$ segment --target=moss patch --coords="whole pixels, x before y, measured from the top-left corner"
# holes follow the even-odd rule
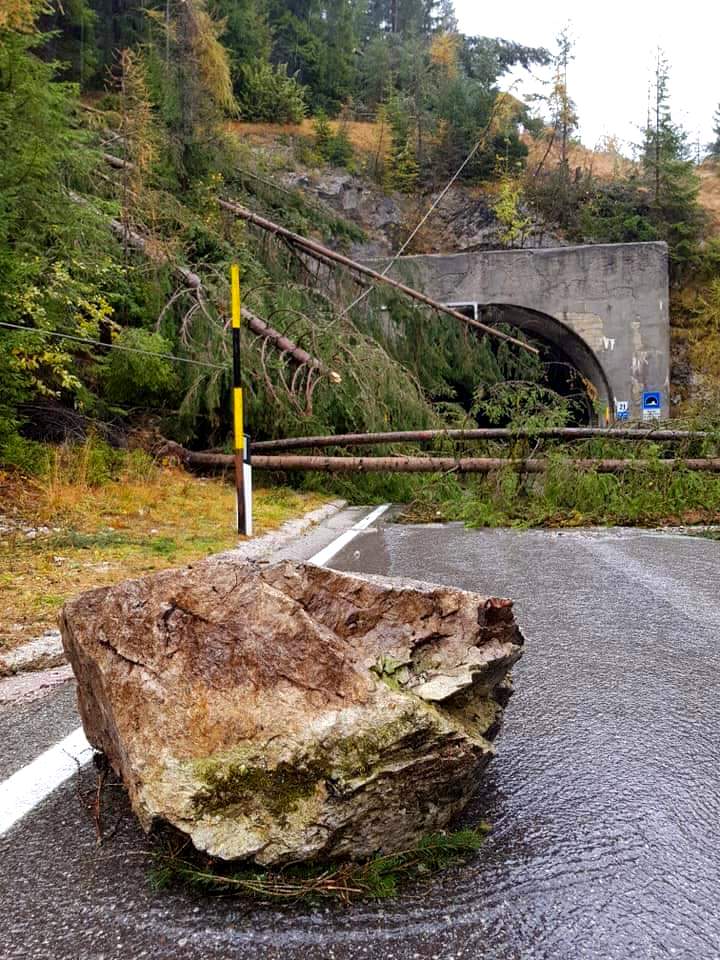
[[[313,759],[300,765],[282,760],[274,769],[240,763],[207,760],[195,765],[195,769],[204,787],[193,797],[196,815],[220,813],[236,806],[249,804],[256,796],[275,817],[281,818],[294,811],[300,801],[312,795],[319,785],[330,773],[329,764]]]
[[[341,795],[346,784],[369,776],[378,771],[381,759],[393,745],[408,740],[402,747],[414,751],[424,739],[428,719],[423,719],[419,730],[416,710],[408,709],[395,719],[362,734],[340,738],[325,748],[291,760],[282,760],[273,766],[260,764],[256,753],[198,760],[193,762],[192,771],[201,786],[193,798],[194,811],[197,816],[218,814],[239,806],[262,805],[276,818],[282,820],[296,810],[300,802],[312,796],[321,786],[334,795]]]

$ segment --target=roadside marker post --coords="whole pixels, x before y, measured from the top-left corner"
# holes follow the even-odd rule
[[[235,476],[237,499],[237,530],[241,535],[252,536],[252,482],[249,438],[245,435],[244,420],[243,392],[241,377],[241,354],[240,343],[241,309],[240,269],[238,264],[231,264],[231,307],[233,362],[233,388],[232,392],[234,440]]]

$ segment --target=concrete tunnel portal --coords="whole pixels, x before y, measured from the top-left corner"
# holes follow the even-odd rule
[[[560,384],[560,394],[581,385],[588,423],[618,420],[645,420],[669,417],[670,345],[668,255],[664,242],[572,246],[553,248],[483,251],[401,257],[394,266],[394,275],[437,300],[469,313],[491,326],[501,321],[525,333],[539,346],[548,370],[549,385]],[[563,371],[577,371],[576,384],[563,386]]]

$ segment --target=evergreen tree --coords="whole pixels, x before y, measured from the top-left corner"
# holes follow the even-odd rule
[[[205,0],[168,0],[164,11],[153,10],[154,20],[161,32],[161,42],[155,44],[152,54],[153,73],[156,79],[156,92],[162,106],[163,118],[167,126],[179,185],[182,191],[189,189],[192,177],[204,175],[212,164],[213,153],[225,143],[222,121],[226,115],[237,111],[227,51],[219,40],[225,24],[214,20],[207,11]]]
[[[93,86],[102,88],[106,82],[108,70],[115,68],[119,52],[136,48],[150,39],[151,22],[146,15],[146,9],[159,8],[163,0],[148,0],[144,3],[139,3],[135,0],[87,0],[95,15],[93,30],[97,45],[97,72],[90,80]]]
[[[458,32],[458,23],[455,11],[453,0],[441,0],[433,5],[433,9],[431,13],[433,30],[446,34]]]
[[[713,131],[715,137],[714,141],[708,145],[708,151],[710,156],[714,158],[720,158],[720,105],[715,113]]]
[[[391,133],[390,149],[385,166],[384,183],[387,189],[408,193],[412,193],[418,185],[419,169],[415,144],[416,140],[416,126],[412,113],[410,102],[395,94],[385,107],[385,114]]]
[[[669,66],[662,52],[658,51],[651,97],[651,107],[647,125],[643,132],[641,160],[645,186],[651,197],[651,214],[660,238],[668,241],[676,277],[690,266],[697,258],[699,241],[703,230],[704,218],[698,202],[699,183],[685,131],[673,122],[670,109]]]
[[[96,76],[100,68],[100,57],[96,34],[98,18],[89,0],[69,0],[69,2],[49,5],[43,5],[39,7],[38,29],[44,34],[44,41],[41,52],[43,58],[56,63],[63,77],[84,84]]]
[[[46,48],[47,37],[37,32],[31,20],[7,16],[0,30],[0,318],[27,328],[98,336],[98,325],[111,311],[100,285],[117,279],[106,259],[107,235],[86,206],[71,201],[86,182],[94,158],[76,122],[78,101],[76,85],[59,81],[55,65],[44,62],[40,55]],[[35,396],[53,396],[83,402],[73,356],[64,345],[44,337],[2,330],[0,334],[0,445],[17,422],[16,404]]]
[[[0,30],[8,30],[28,32],[32,30],[33,23],[37,12],[38,5],[37,0],[4,0],[0,10]]]
[[[559,132],[560,142],[560,164],[567,167],[568,162],[568,147],[571,134],[577,129],[578,119],[575,105],[568,93],[568,69],[570,61],[575,58],[572,52],[573,44],[567,27],[562,30],[557,39],[558,47],[556,58],[556,72],[554,89],[553,93],[554,123]]]
[[[453,0],[366,0],[359,12],[364,34],[368,35],[382,32],[398,34],[404,34],[408,32],[419,32],[427,35],[435,31],[456,31],[457,25]]]
[[[318,60],[317,79],[320,88],[316,94],[315,101],[333,114],[337,114],[342,106],[349,98],[355,89],[357,72],[357,46],[359,41],[356,31],[357,26],[356,5],[348,0],[326,0],[321,17],[322,56]]]
[[[269,20],[266,0],[211,0],[208,9],[213,18],[224,23],[222,41],[227,50],[235,75],[243,64],[269,60],[272,49],[272,33]]]
[[[357,3],[352,0],[269,0],[268,13],[273,38],[272,59],[274,63],[287,64],[289,73],[297,76],[300,83],[308,88],[312,108],[324,109],[335,115],[355,90],[357,70],[358,26],[362,22]]]
[[[391,38],[386,33],[377,33],[372,37],[362,53],[359,67],[358,86],[355,92],[356,100],[371,110],[376,108],[385,98],[389,89],[393,86],[395,73],[394,69],[396,58]]]

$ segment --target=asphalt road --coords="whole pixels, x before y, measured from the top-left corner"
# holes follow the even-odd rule
[[[387,523],[358,536],[331,564],[335,568],[420,578],[512,598],[529,644],[515,672],[516,689],[496,758],[486,774],[467,819],[489,818],[495,829],[475,860],[389,902],[315,908],[258,906],[247,901],[153,892],[147,882],[148,846],[128,810],[121,788],[110,789],[104,817],[118,832],[100,849],[85,801],[90,801],[96,777],[87,767],[0,840],[0,958],[211,960],[215,958],[380,958],[384,960],[489,958],[625,960],[629,958],[720,959],[720,543],[675,535],[623,531],[567,532],[467,531],[458,526],[404,527]],[[26,707],[0,709],[0,780],[78,725],[69,684]]]

